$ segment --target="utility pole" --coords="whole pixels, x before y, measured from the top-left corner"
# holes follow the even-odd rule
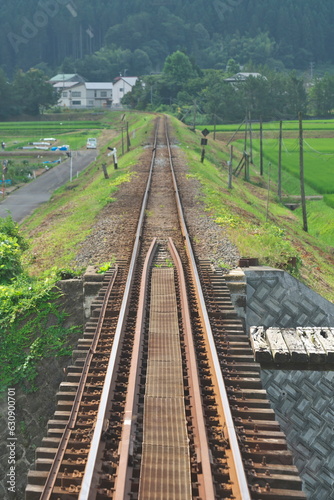
[[[126,122],[126,129],[127,145],[127,152],[129,152],[131,144],[130,140],[129,131],[129,124],[130,123]]]
[[[282,134],[282,121],[280,121],[279,136],[279,143],[278,162],[278,196],[280,201],[281,201],[282,193]]]
[[[124,129],[125,128],[121,127],[121,134],[122,150],[122,157],[124,154]]]
[[[303,231],[308,232],[307,216],[306,207],[306,203],[304,183],[304,167],[303,144],[303,133],[302,114],[303,113],[299,112],[299,135],[300,157],[300,176],[301,198],[302,205],[303,221]]]
[[[263,128],[262,117],[260,117],[260,175],[263,176]]]
[[[246,153],[247,149],[247,137],[248,129],[247,131],[248,127],[248,117],[246,112],[245,124],[245,128],[244,145],[244,153]]]
[[[252,143],[252,129],[251,118],[251,114],[249,111],[249,128],[250,146],[250,163],[253,164],[253,160]]]
[[[193,131],[195,131],[196,127],[196,122],[197,106],[197,102],[198,101],[194,100],[193,113]]]
[[[268,220],[269,214],[269,210],[270,192],[270,183],[271,167],[271,163],[269,163],[268,166],[268,181],[267,196],[266,213],[266,223]]]
[[[230,159],[228,163],[228,189],[232,189],[232,178],[233,166],[232,168],[233,162],[233,145],[230,145]]]
[[[5,186],[5,177],[8,170],[8,160],[3,160],[2,177],[2,197],[4,200],[5,196],[5,191],[6,193]]]

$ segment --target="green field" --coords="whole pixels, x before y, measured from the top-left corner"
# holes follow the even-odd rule
[[[309,221],[309,232],[330,246],[334,246],[334,121],[309,120],[303,122],[304,136],[303,147],[305,191],[306,196],[313,196],[318,195],[323,196],[323,200],[307,200],[307,210]],[[282,195],[300,196],[300,150],[298,129],[299,121],[283,122],[282,161]],[[263,183],[271,182],[271,190],[277,193],[278,173],[279,138],[279,122],[264,123],[263,146]],[[253,124],[252,128],[253,132],[252,140],[254,165],[250,168],[250,181],[254,183],[254,178],[259,178],[260,162],[260,146],[258,124]],[[230,144],[234,145],[235,157],[240,157],[244,148],[244,139],[245,127],[243,126]],[[226,143],[232,138],[237,126],[225,125],[227,126],[219,126],[220,132],[228,132],[218,138]],[[248,134],[246,150],[250,152],[250,140]],[[295,213],[302,217],[301,209],[298,209]]]
[[[334,140],[330,138],[309,138],[304,140],[304,174],[305,182],[309,188],[307,194],[334,194]],[[284,139],[282,145],[282,178],[284,184],[284,177],[288,173],[296,179],[296,183],[287,182],[284,189],[289,194],[294,195],[298,195],[300,191],[300,186],[299,182],[300,170],[299,159],[300,155],[298,139]],[[278,151],[278,140],[268,139],[263,142],[264,165],[266,173],[270,161],[272,168],[272,173],[276,172],[277,179]],[[258,138],[253,141],[253,156],[255,165],[259,165],[259,153],[260,147]],[[243,141],[237,140],[238,149],[243,149]]]
[[[112,128],[101,121],[71,121],[63,120],[61,114],[59,117],[59,121],[42,121],[20,122],[0,122],[0,136],[21,136],[44,135],[45,137],[58,134],[73,132],[80,130],[86,130]]]
[[[308,131],[309,130],[314,130],[319,131],[323,130],[328,131],[334,131],[334,120],[303,120],[303,129]],[[233,132],[237,131],[241,124],[237,123],[238,124],[222,124],[216,125],[216,132]],[[290,121],[284,121],[283,125],[284,131],[298,131],[299,127],[299,120],[292,120]],[[275,121],[271,122],[263,122],[263,131],[279,130],[279,121]],[[260,130],[260,122],[252,122],[252,128],[255,132]],[[196,127],[201,130],[207,128],[211,132],[213,132],[215,127],[212,125],[205,125],[207,126]],[[239,130],[244,130],[244,126]]]
[[[67,143],[73,149],[78,149],[84,146],[88,137],[92,136],[97,137],[102,129],[112,128],[105,123],[97,121],[59,121],[59,122],[51,121],[29,122],[10,122],[0,123],[0,142],[4,141],[6,144],[6,151],[13,151],[29,145],[29,143],[41,141],[46,138],[56,138],[55,146],[59,146]]]

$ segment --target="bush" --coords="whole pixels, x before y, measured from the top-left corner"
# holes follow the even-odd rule
[[[27,249],[29,245],[28,244],[24,238],[20,233],[18,224],[14,221],[10,215],[8,215],[8,216],[4,218],[0,218],[0,233],[2,233],[12,238],[16,239],[20,249],[23,251]]]
[[[19,275],[22,271],[21,262],[21,257],[22,251],[18,243],[16,238],[8,236],[8,235],[0,232],[0,284],[9,283],[14,277]]]

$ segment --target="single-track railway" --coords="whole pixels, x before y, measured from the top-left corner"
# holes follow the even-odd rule
[[[49,423],[47,436],[36,453],[36,468],[29,473],[26,500],[124,500],[172,500],[265,499],[289,500],[305,498],[300,479],[261,384],[259,366],[254,360],[247,336],[233,309],[223,276],[208,261],[196,262],[182,209],[182,196],[178,190],[167,120],[159,118],[156,125],[151,164],[136,231],[127,260],[119,261],[112,272],[106,275],[104,284],[94,306],[93,316],[86,326],[85,333],[75,353],[75,361],[58,393],[57,411]]]

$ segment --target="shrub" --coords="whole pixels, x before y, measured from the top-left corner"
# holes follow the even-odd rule
[[[14,277],[19,275],[22,271],[21,262],[21,257],[22,251],[18,243],[16,238],[8,236],[8,235],[0,232],[0,284],[9,283]]]
[[[13,238],[16,238],[17,242],[19,246],[22,251],[26,250],[28,248],[28,244],[24,238],[20,233],[18,224],[14,221],[10,215],[8,215],[8,216],[4,218],[0,218],[0,233],[2,233]]]

